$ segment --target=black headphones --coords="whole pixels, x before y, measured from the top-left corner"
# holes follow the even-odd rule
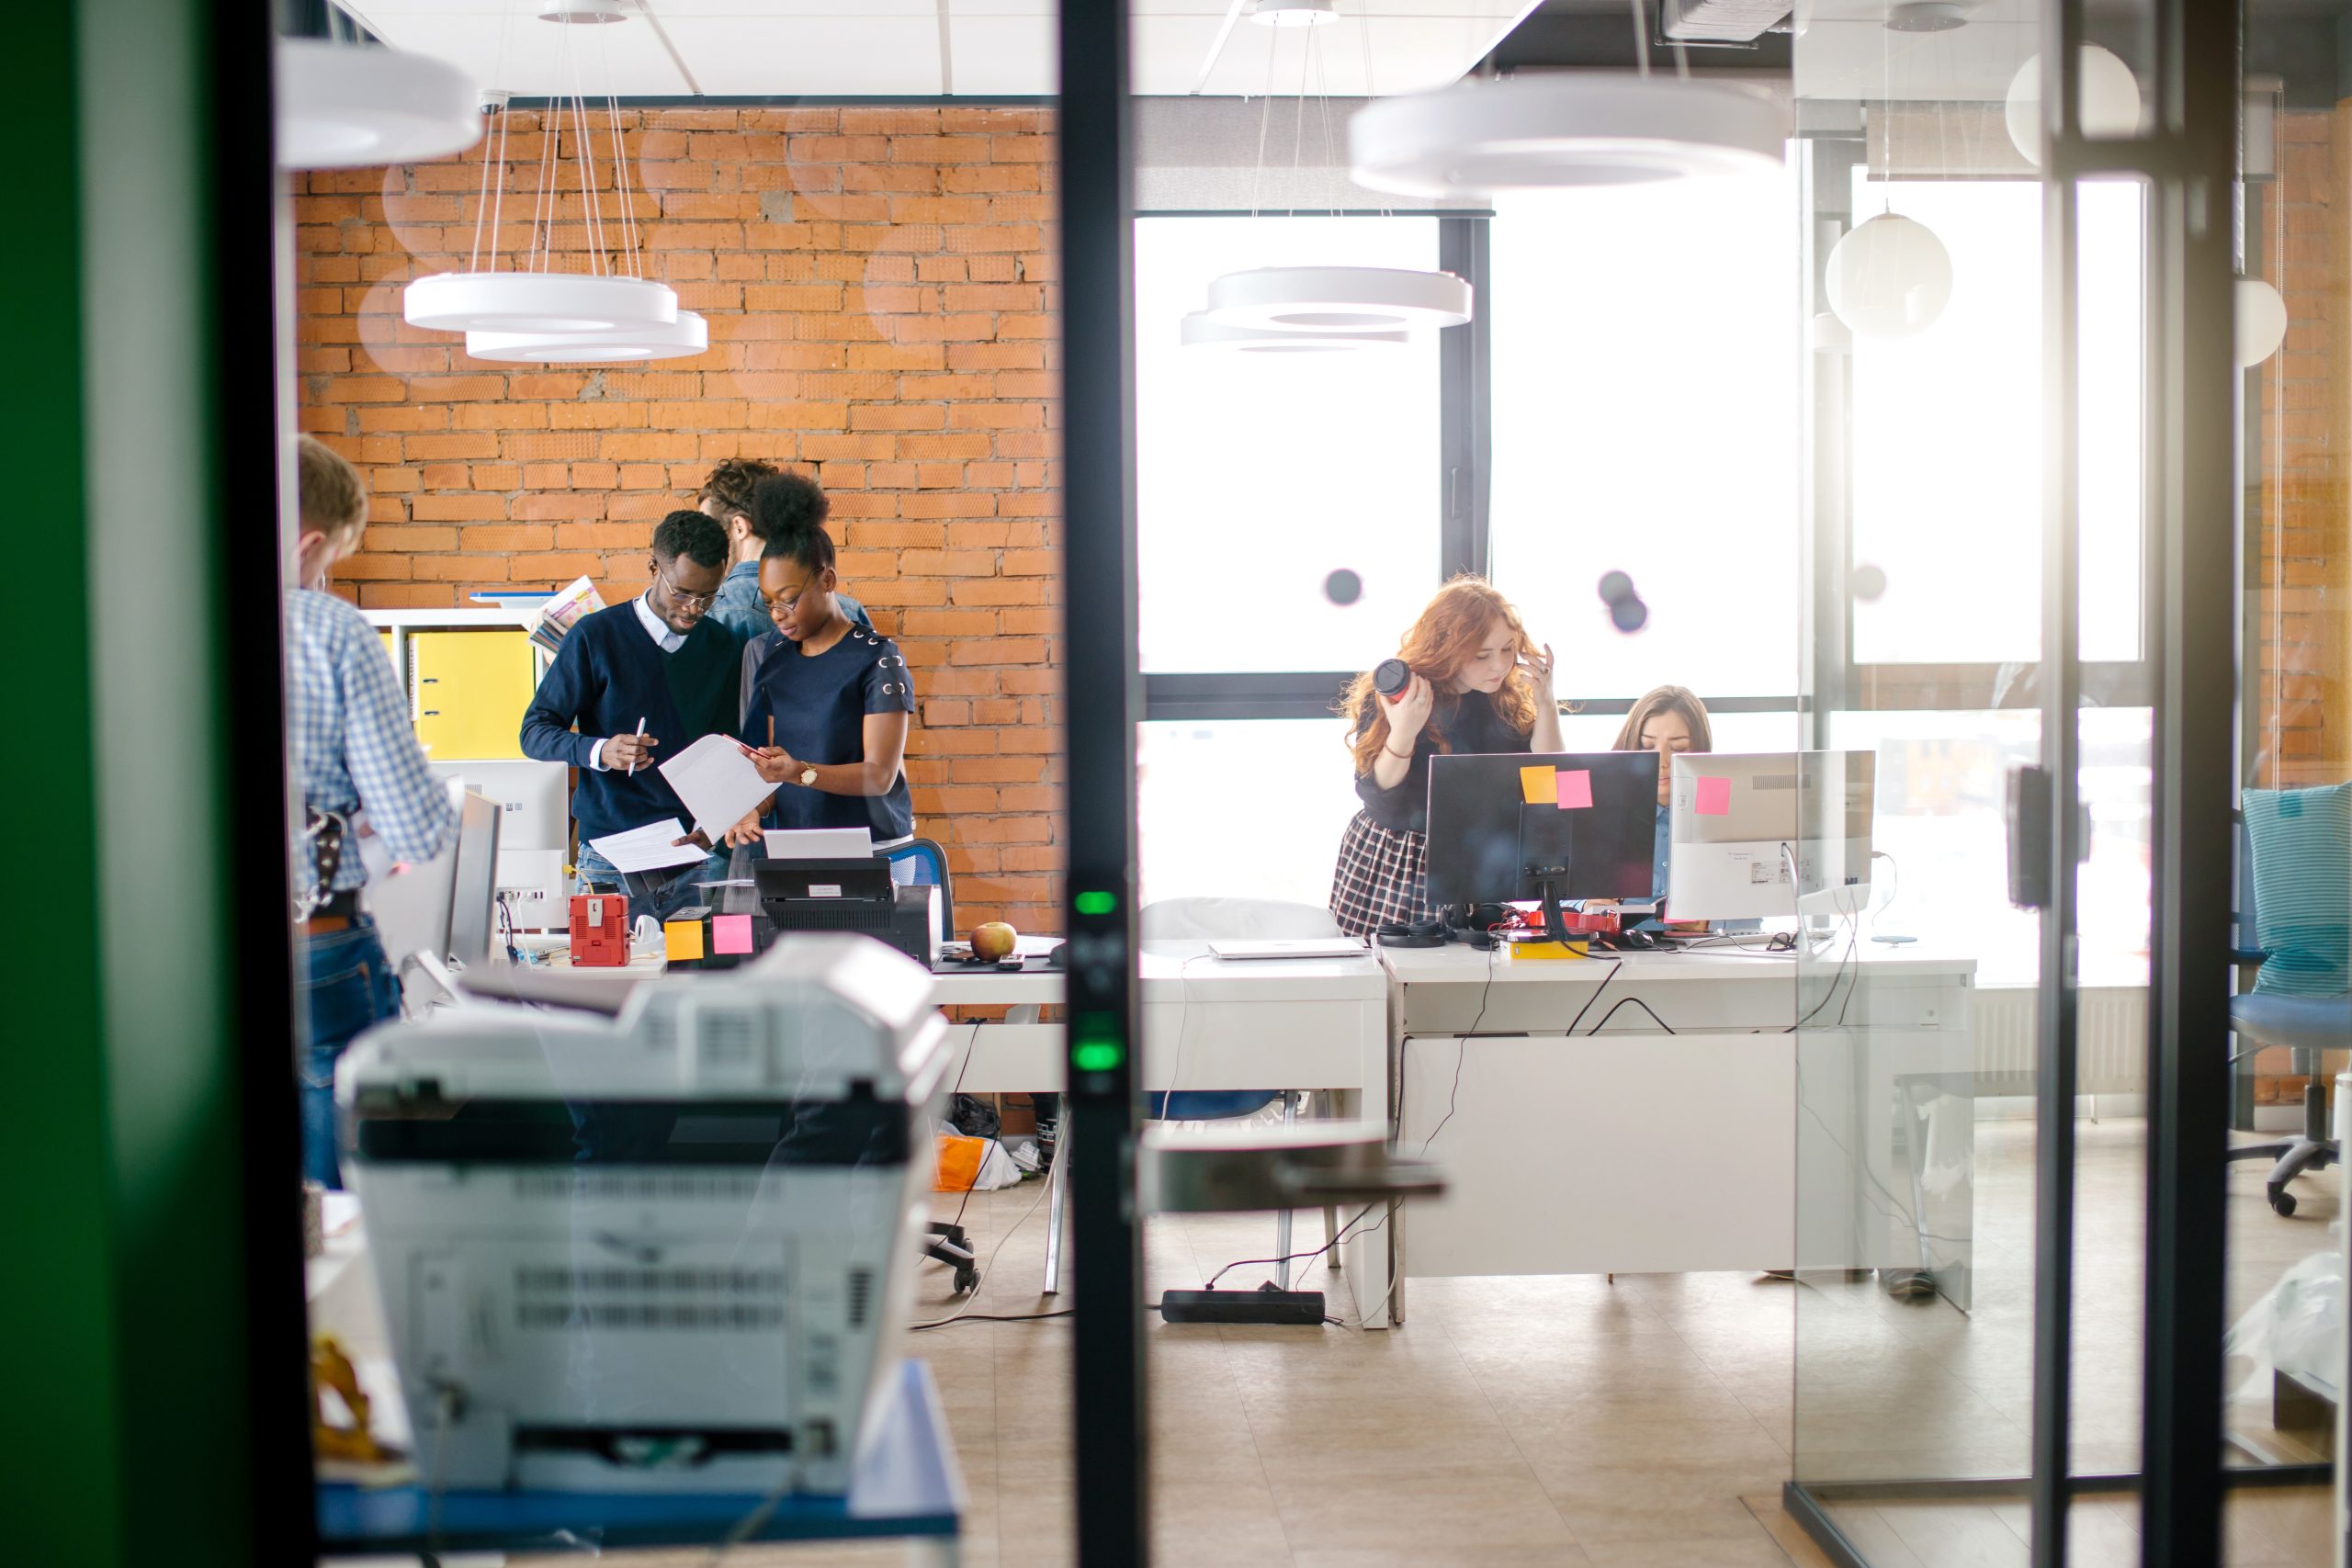
[[[1444,945],[1447,940],[1445,924],[1440,919],[1426,919],[1409,922],[1387,922],[1375,927],[1374,940],[1382,946],[1402,949],[1433,949]]]

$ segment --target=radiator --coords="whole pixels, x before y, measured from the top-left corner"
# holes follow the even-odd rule
[[[2079,1092],[2086,1094],[2143,1094],[2147,1089],[2147,989],[2143,987],[2100,987],[2081,988],[2077,1002],[2077,1073]],[[1994,987],[1976,989],[1973,1006],[1976,1069],[1981,1078],[2014,1077],[2020,1083],[2017,1092],[2030,1092],[2037,1064],[2038,992],[2030,987]],[[1988,1084],[1979,1084],[1979,1093],[2001,1092]]]

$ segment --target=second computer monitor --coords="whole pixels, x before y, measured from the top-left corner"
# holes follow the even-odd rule
[[[470,790],[460,797],[460,833],[456,848],[448,949],[449,957],[470,968],[487,964],[492,949],[498,885],[498,852],[502,825],[502,809],[498,803]]]
[[[1653,751],[1598,753],[1439,755],[1431,759],[1426,852],[1428,901],[1431,907],[1539,900],[1548,881],[1555,898],[1645,899],[1652,895],[1657,827],[1657,758]]]
[[[1671,854],[1667,911],[1671,919],[1719,919],[1849,911],[1867,899],[1871,867],[1875,755],[1870,750],[1746,754],[1685,753],[1671,759]]]

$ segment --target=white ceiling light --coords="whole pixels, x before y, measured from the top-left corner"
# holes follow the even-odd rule
[[[597,25],[624,22],[633,14],[624,0],[539,0],[537,10],[539,19],[555,23]]]
[[[709,343],[706,319],[695,311],[680,310],[673,325],[580,333],[530,333],[469,332],[466,353],[475,359],[522,363],[571,364],[619,363],[695,355],[707,351]]]
[[[437,59],[386,48],[339,43],[319,39],[280,39],[276,45],[275,98],[276,157],[278,167],[296,170],[355,167],[413,162],[456,154],[476,144],[484,133],[479,91],[462,71]]]
[[[1306,28],[1325,26],[1338,21],[1335,0],[1258,0],[1250,18],[1258,25],[1273,28]]]
[[[409,324],[428,330],[502,333],[572,333],[672,326],[680,317],[675,293],[663,285],[630,276],[526,271],[439,273],[414,280],[404,289],[403,314]]]
[[[1370,187],[1417,197],[1487,196],[1508,191],[1644,183],[1689,176],[1761,174],[1781,168],[1786,134],[1780,110],[1768,100],[1730,85],[1660,76],[1607,76],[1579,73],[1553,73],[1461,84],[1435,92],[1379,99],[1357,110],[1349,124],[1353,178]]]
[[[1470,286],[1452,273],[1414,273],[1384,265],[1267,265],[1242,273],[1227,273],[1209,286],[1209,320],[1222,327],[1255,327],[1261,332],[1419,332],[1426,327],[1459,327],[1470,318]]]
[[[2136,135],[2140,128],[2141,100],[2136,80],[2129,65],[2112,52],[2094,44],[2080,46],[2081,99],[2078,116],[2084,136],[2095,139],[2123,139]],[[2005,122],[2008,136],[2018,153],[2036,167],[2041,164],[2042,127],[2042,55],[2030,57],[2012,78],[2005,98]]]
[[[1369,267],[1285,266],[1254,269],[1223,275],[1209,285],[1207,318],[1219,325],[1278,332],[1321,333],[1401,332],[1461,325],[1472,319],[1472,289],[1466,281],[1450,273]]]
[[[1224,325],[1212,320],[1205,311],[1187,313],[1181,322],[1181,342],[1185,348],[1255,355],[1322,355],[1405,345],[1412,340],[1404,332],[1321,332],[1272,331]]]
[[[1911,337],[1934,323],[1949,302],[1953,276],[1949,253],[1932,231],[1919,221],[1888,212],[1862,223],[1841,238],[1826,260],[1826,293],[1833,313],[1857,336],[1884,341]]]
[[[2264,279],[2239,277],[2234,284],[2234,339],[2239,367],[2249,369],[2269,358],[2280,346],[2290,320],[2283,298],[2276,288]]]

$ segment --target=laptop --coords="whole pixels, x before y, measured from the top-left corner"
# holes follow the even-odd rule
[[[1343,937],[1298,939],[1218,940],[1208,942],[1209,951],[1217,958],[1238,960],[1314,959],[1343,958],[1362,955],[1368,950],[1363,939]]]

